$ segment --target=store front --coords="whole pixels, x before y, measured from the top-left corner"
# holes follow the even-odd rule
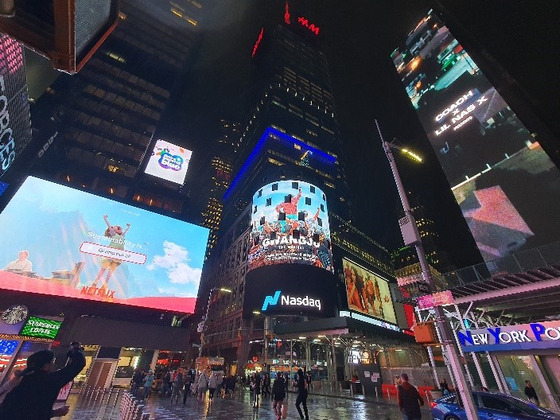
[[[483,329],[468,330],[458,331],[458,338],[464,352],[485,353],[489,360],[497,368],[498,384],[500,390],[522,398],[526,398],[524,394],[525,381],[530,381],[536,391],[542,406],[560,412],[560,320],[507,326],[494,326]]]

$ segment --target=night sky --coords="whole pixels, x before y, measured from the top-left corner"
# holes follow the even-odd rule
[[[390,58],[390,53],[404,42],[406,35],[433,5],[433,1],[355,0],[344,2],[333,0],[292,0],[289,5],[292,15],[304,16],[321,28],[319,37],[330,64],[337,115],[344,145],[344,157],[353,203],[353,224],[390,249],[401,247],[402,241],[396,221],[400,206],[393,179],[374,125],[374,118],[379,121],[385,140],[397,139],[398,143],[415,148],[426,159],[422,166],[402,158],[396,158],[406,188],[413,192],[435,222],[443,244],[458,267],[478,263],[479,257],[458,207]],[[178,109],[182,113],[181,133],[173,132],[173,124],[168,125],[169,135],[186,136],[195,150],[212,141],[216,122],[222,117],[245,124],[254,93],[251,83],[252,66],[250,53],[261,26],[282,21],[285,1],[281,0],[220,0],[214,7],[204,24],[205,34],[197,59],[192,68],[182,104]],[[521,83],[532,100],[533,109],[542,116],[557,135],[559,131],[558,117],[560,84],[554,76],[558,63],[554,53],[560,44],[560,33],[555,26],[560,16],[559,1],[526,2],[509,0],[488,2],[473,0],[466,5],[457,1],[444,2],[453,16],[445,21],[456,36],[467,36],[474,47],[483,48],[499,59],[501,64]],[[534,71],[537,62],[539,72]]]
[[[338,120],[342,136],[347,177],[352,196],[354,225],[391,250],[403,245],[397,223],[400,207],[395,185],[374,124],[374,118],[379,121],[385,140],[397,139],[398,143],[415,148],[426,160],[420,165],[400,157],[396,160],[406,188],[413,192],[435,222],[443,244],[459,267],[478,263],[478,253],[437,161],[390,58],[391,51],[403,44],[407,34],[434,4],[434,0],[349,0],[292,0],[289,7],[293,17],[303,16],[320,28],[320,42],[329,61]],[[252,81],[254,65],[251,61],[251,49],[262,26],[270,26],[283,21],[285,0],[221,0],[204,2],[205,16],[198,24],[203,36],[176,103],[172,104],[156,134],[194,150],[189,177],[193,190],[198,173],[202,175],[209,161],[209,147],[216,139],[218,122],[222,117],[245,125],[256,93]],[[520,83],[534,111],[542,117],[556,138],[560,138],[560,79],[556,76],[558,61],[560,2],[556,0],[523,1],[519,0],[441,0],[452,14],[446,21],[451,30],[468,49],[467,40],[475,48],[482,48],[497,59]],[[557,139],[552,145],[560,150]]]
[[[426,159],[422,166],[402,158],[396,158],[406,188],[412,190],[434,220],[444,246],[459,267],[478,263],[478,254],[459,210],[390,58],[390,53],[404,42],[406,35],[434,4],[430,1],[354,0],[345,3],[337,0],[292,0],[289,5],[292,15],[302,15],[321,28],[319,37],[330,64],[337,114],[344,146],[344,157],[353,203],[353,222],[360,229],[390,249],[401,247],[402,241],[396,221],[400,206],[393,179],[374,125],[374,118],[379,121],[385,140],[396,138],[399,143],[416,149]],[[250,53],[261,26],[282,21],[285,2],[281,0],[249,1],[221,0],[215,6],[204,25],[206,33],[197,59],[192,69],[181,112],[186,112],[186,134],[195,149],[213,140],[211,133],[220,117],[244,123],[250,110],[253,91],[251,83],[252,66]],[[535,109],[548,119],[549,128],[558,132],[557,104],[560,87],[557,78],[552,78],[557,63],[553,57],[544,58],[560,46],[559,31],[553,30],[560,8],[556,1],[539,1],[546,9],[533,8],[526,2],[504,1],[487,2],[472,0],[467,8],[461,2],[447,1],[448,11],[462,18],[446,20],[453,33],[464,31],[474,46],[483,47],[500,59],[503,66],[521,82],[533,98]],[[535,74],[533,63],[537,57],[543,58],[539,62],[541,75]]]

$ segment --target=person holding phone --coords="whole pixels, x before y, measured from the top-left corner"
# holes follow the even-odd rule
[[[65,416],[69,410],[69,406],[64,406],[53,409],[53,405],[61,388],[76,377],[86,364],[83,349],[79,343],[72,342],[67,353],[68,361],[64,367],[55,371],[55,355],[53,351],[47,349],[39,350],[28,357],[26,367],[21,374],[21,381],[6,397],[0,408],[0,418],[4,420],[47,420],[53,417]]]

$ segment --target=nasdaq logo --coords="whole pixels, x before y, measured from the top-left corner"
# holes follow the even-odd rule
[[[262,307],[262,311],[266,311],[267,310],[269,305],[277,305],[281,294],[281,291],[276,291],[274,295],[272,296],[266,296],[263,303]]]
[[[322,308],[322,304],[320,299],[314,299],[307,296],[303,297],[299,296],[293,296],[282,294],[282,291],[276,291],[273,296],[266,296],[263,303],[262,308],[262,312],[266,311],[269,306],[274,306],[279,304],[283,306],[304,306],[317,309],[319,312]]]

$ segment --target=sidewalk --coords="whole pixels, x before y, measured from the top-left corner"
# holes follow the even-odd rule
[[[275,418],[270,400],[261,401],[259,408],[254,409],[250,403],[249,391],[243,390],[232,398],[225,399],[215,398],[211,404],[207,397],[204,402],[197,402],[195,397],[189,396],[184,406],[181,402],[172,404],[169,398],[162,399],[155,395],[150,397],[145,403],[144,413],[150,413],[150,420],[192,420],[196,419],[221,420],[261,419],[266,420]],[[385,400],[377,400],[361,396],[349,396],[320,395],[316,393],[310,393],[308,400],[310,417],[315,420],[401,420],[402,418],[395,401]],[[70,407],[70,413],[62,419],[67,420],[119,420],[120,401],[122,393],[117,394],[113,393],[111,397],[97,395],[93,394],[89,395],[72,394],[67,403]],[[295,407],[296,394],[290,392],[287,399],[289,419],[300,419]],[[432,419],[426,408],[423,412],[423,419]]]

